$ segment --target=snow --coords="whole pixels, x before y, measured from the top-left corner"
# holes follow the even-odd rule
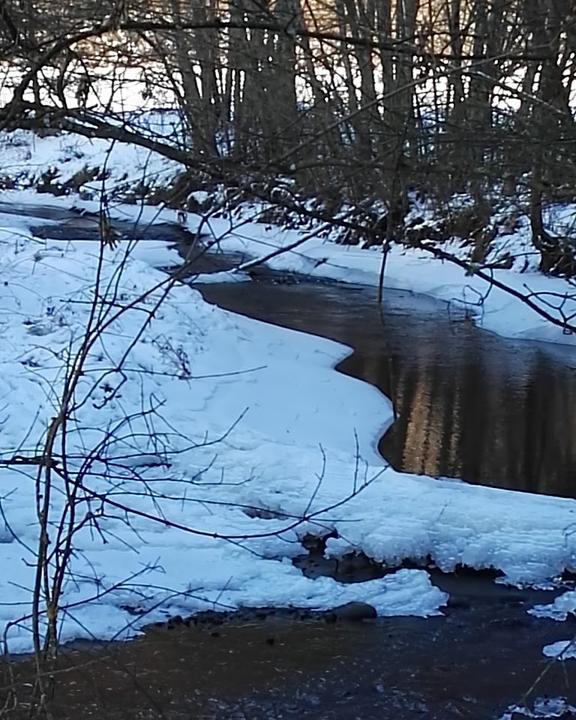
[[[235,271],[220,271],[222,272],[205,273],[194,276],[194,284],[208,284],[230,282],[230,283],[247,282],[251,281],[249,274]]]
[[[528,611],[531,615],[541,618],[546,618],[564,622],[576,614],[576,591],[570,590],[559,595],[552,603],[544,605],[538,605]],[[572,659],[576,659],[576,643],[574,637],[571,640],[561,641],[548,645],[543,648],[543,654],[547,657],[563,660]]]
[[[74,535],[74,553],[62,596],[61,638],[128,639],[151,621],[202,610],[273,605],[324,609],[355,600],[372,603],[380,615],[404,614],[426,616],[440,613],[447,600],[424,570],[397,569],[406,559],[450,572],[460,565],[497,570],[512,585],[552,582],[565,570],[576,571],[576,502],[395,473],[377,453],[377,440],[393,420],[389,401],[375,389],[333,370],[351,350],[334,342],[249,320],[207,304],[193,288],[176,284],[158,307],[166,277],[152,266],[174,265],[177,255],[162,242],[124,242],[115,251],[107,250],[101,274],[102,316],[110,318],[120,304],[129,309],[107,326],[90,350],[66,438],[68,471],[82,478],[78,514],[85,521]],[[32,238],[33,218],[4,213],[0,214],[0,460],[37,453],[51,418],[55,415],[68,361],[80,347],[89,316],[98,256],[97,242],[75,239],[73,223],[67,242]],[[31,649],[29,617],[37,540],[35,469],[19,463],[0,466],[0,618],[12,653]],[[470,309],[481,326],[509,336],[573,342],[517,301],[450,265],[393,247],[388,259],[386,285],[425,293]],[[376,284],[381,262],[380,253],[336,246],[312,237],[295,250],[270,260],[270,266],[362,284]],[[301,539],[307,533],[330,536],[325,547],[328,557],[359,551],[391,568],[384,578],[345,586],[329,578],[307,579],[290,561],[303,553]],[[205,225],[224,248],[257,257],[296,241],[301,235],[256,223],[213,218]],[[113,217],[150,224],[176,221],[174,210],[115,204],[109,209]],[[566,294],[565,281],[501,271],[504,281],[540,292]],[[50,512],[52,548],[57,546],[58,528],[67,512],[66,494],[59,484],[54,490]],[[41,203],[56,209],[98,210],[95,200],[42,196]],[[2,192],[0,199],[16,210],[39,201],[31,189]],[[38,160],[39,168],[58,159],[58,137]],[[113,178],[132,157],[121,153],[114,162]],[[569,613],[568,597],[549,612]],[[199,218],[188,216],[189,228],[198,228]],[[27,164],[15,149],[14,166]],[[218,277],[246,280],[240,272]],[[572,312],[572,299],[567,299],[562,310]]]
[[[57,170],[56,182],[63,186],[86,169],[98,168],[106,171],[106,182],[96,179],[82,183],[79,195],[70,186],[67,197],[47,200],[93,211],[100,209],[96,198],[104,187],[109,198],[128,193],[141,181],[152,187],[164,188],[182,170],[178,164],[137,146],[65,134],[40,138],[28,131],[17,131],[1,136],[4,174],[18,190],[1,193],[9,201],[38,201],[33,192],[21,189],[31,187],[49,170]],[[507,337],[575,345],[575,337],[538,314],[519,299],[476,276],[471,276],[452,263],[431,258],[428,252],[393,245],[387,259],[385,283],[387,287],[423,293],[467,309],[479,326]],[[275,257],[269,263],[272,267],[352,283],[376,285],[379,279],[382,254],[354,247],[337,245],[325,238],[306,237],[304,233],[252,221],[249,207],[235,218],[201,218],[189,214],[188,225],[192,230],[202,224],[204,231],[209,229],[224,249],[244,252],[250,258],[264,257],[274,250],[302,241],[297,248]],[[515,227],[501,237],[489,253],[488,261],[494,261],[509,253],[518,256],[513,269],[488,271],[494,278],[513,290],[529,297],[538,308],[558,320],[570,320],[575,312],[574,285],[563,279],[543,276],[536,271],[534,249],[527,240],[530,233],[526,218],[518,209]],[[160,136],[174,134],[177,122],[173,114],[148,112],[137,121]],[[565,234],[573,228],[576,208],[570,205],[547,207],[546,221]],[[175,221],[175,212],[159,207],[147,207],[141,204],[138,208],[139,223]],[[134,207],[112,204],[112,216],[120,219],[134,216]],[[453,196],[450,206],[454,211],[470,203],[468,196]],[[428,208],[417,202],[412,212],[430,221]],[[457,243],[449,248],[458,257],[463,256]],[[195,195],[202,203],[206,194],[199,190]],[[496,212],[495,222],[504,221]],[[259,214],[256,206],[251,214]]]
[[[376,441],[383,428],[363,420],[364,415],[391,417],[388,400],[366,385],[335,373],[332,368],[350,351],[335,343],[253,322],[208,305],[188,286],[176,286],[133,346],[122,375],[115,368],[142,327],[143,311],[158,301],[158,290],[114,322],[93,347],[75,399],[77,409],[69,424],[67,461],[70,472],[80,472],[89,448],[100,447],[84,476],[80,514],[90,511],[96,517],[75,534],[75,552],[64,594],[61,639],[94,636],[107,639],[128,637],[140,626],[168,615],[215,607],[290,605],[319,609],[359,599],[371,602],[381,614],[435,615],[447,596],[431,584],[427,572],[401,570],[376,581],[343,586],[329,578],[307,579],[288,560],[301,550],[293,513],[318,513],[305,527],[324,526],[323,505],[339,501],[353,489],[356,452],[372,463],[370,473],[380,472]],[[25,246],[5,237],[0,246],[0,332],[2,460],[34,450],[56,408],[69,352],[77,350],[86,326],[97,257],[96,244],[88,241],[34,241],[30,235]],[[29,621],[15,622],[29,613],[37,530],[34,521],[34,473],[19,465],[0,468],[4,529],[0,551],[0,621],[7,626],[8,645],[13,653],[31,648]],[[106,257],[102,287],[111,287],[123,267],[115,302],[129,303],[166,277],[121,249]],[[286,515],[272,522],[248,516],[245,509],[267,493],[282,499]],[[60,486],[50,508],[54,534],[67,505]],[[322,455],[347,458],[333,482],[322,468]],[[298,468],[297,486],[284,486],[293,468],[285,466],[293,452],[307,469]],[[101,518],[101,498],[106,492],[116,504]],[[28,219],[12,218],[19,238],[27,232]]]
[[[567,591],[555,599],[553,603],[549,604],[536,606],[529,611],[534,616],[542,618],[548,618],[560,621],[565,621],[571,615],[576,614],[576,591]]]
[[[546,657],[553,658],[557,660],[561,660],[576,659],[576,647],[574,639],[570,640],[560,641],[548,645],[543,648],[543,653]]]
[[[106,173],[105,184],[99,176],[81,185],[84,195],[95,197],[104,187],[108,194],[113,194],[123,187],[128,188],[140,182],[145,182],[150,186],[161,186],[172,178],[180,169],[177,163],[134,145],[123,145],[98,138],[90,139],[71,134],[58,134],[41,138],[31,131],[17,130],[3,135],[2,142],[2,174],[18,187],[32,186],[43,178],[47,172],[55,172],[53,182],[63,185],[78,178],[78,174],[96,169]],[[44,194],[40,202],[49,202],[49,196]],[[68,192],[74,192],[72,186]]]
[[[530,718],[570,718],[576,711],[576,707],[568,703],[565,697],[539,697],[534,700],[532,709],[526,706],[516,705],[511,706],[498,720],[513,720],[519,716],[524,716]]]
[[[576,336],[542,316],[519,299],[476,276],[470,276],[453,263],[432,258],[424,251],[392,245],[386,263],[385,286],[392,289],[402,289],[431,296],[467,312],[480,327],[505,337],[572,345],[576,344]],[[203,233],[210,233],[213,241],[221,250],[244,253],[247,262],[266,257],[276,250],[302,240],[298,247],[272,258],[267,264],[274,269],[301,273],[311,277],[326,278],[348,283],[374,286],[378,284],[382,259],[381,253],[333,243],[316,237],[307,239],[301,233],[255,222],[244,221],[236,223],[229,218],[202,218],[189,213],[187,225],[192,232],[201,227]],[[576,309],[576,296],[574,285],[569,281],[532,272],[519,273],[513,270],[491,270],[492,277],[511,289],[528,297],[538,308],[557,320],[571,322]],[[164,222],[176,222],[176,211],[161,207],[137,206],[115,203],[110,208],[111,217],[121,220],[135,219],[142,225]],[[66,198],[51,198],[50,204],[96,212],[100,204],[71,196]],[[24,205],[38,202],[38,196],[30,191],[5,191],[0,199]],[[153,265],[175,262],[161,245],[147,250]],[[242,266],[238,272],[240,280],[245,278]],[[218,279],[232,281],[233,274]]]

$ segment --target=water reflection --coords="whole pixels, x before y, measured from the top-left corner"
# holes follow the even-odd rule
[[[532,346],[520,348],[478,337],[478,333],[467,331],[447,348],[452,361],[450,369],[435,363],[426,352],[418,351],[406,361],[396,360],[393,394],[399,419],[381,443],[381,451],[394,465],[420,473],[458,476],[474,482],[540,492],[572,495],[575,488],[576,449],[572,441],[576,434],[574,372],[546,357],[542,351]]]
[[[380,443],[381,452],[397,469],[436,476],[458,477],[474,483],[575,497],[576,493],[576,376],[569,364],[574,358],[572,350],[533,343],[508,341],[478,330],[462,316],[455,318],[442,303],[400,292],[388,292],[381,315],[372,291],[366,289],[305,284],[244,283],[237,285],[212,285],[201,289],[208,299],[231,309],[259,319],[332,338],[357,348],[355,354],[343,362],[339,369],[373,383],[393,400],[398,419]]]

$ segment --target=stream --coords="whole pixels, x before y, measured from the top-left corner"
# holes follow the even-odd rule
[[[269,322],[336,340],[354,348],[354,353],[340,364],[338,369],[375,385],[394,402],[396,420],[379,444],[381,454],[396,470],[439,477],[456,477],[473,483],[541,493],[572,497],[576,496],[576,373],[572,365],[576,360],[573,349],[532,342],[513,342],[480,330],[463,316],[449,312],[447,305],[426,297],[398,291],[386,291],[380,312],[375,289],[297,280],[278,283],[264,275],[260,282],[199,285],[205,299],[235,312]]]
[[[545,665],[541,646],[573,636],[575,625],[534,618],[525,611],[536,603],[552,602],[554,591],[520,590],[497,585],[489,574],[461,572],[446,576],[434,571],[432,580],[452,595],[444,616],[435,618],[383,618],[361,622],[349,622],[324,615],[267,609],[175,620],[151,629],[132,643],[77,643],[60,656],[58,668],[67,678],[58,691],[54,707],[57,718],[167,718],[171,720],[412,720],[419,718],[446,720],[499,718],[509,704],[519,702],[547,666],[528,700],[544,695],[563,696],[576,703],[576,673],[570,662]],[[244,315],[337,340],[355,348],[338,370],[373,383],[393,400],[397,420],[380,442],[380,453],[398,470],[464,479],[470,482],[571,497],[576,496],[576,379],[573,351],[543,344],[507,341],[479,330],[463,316],[449,313],[446,305],[405,292],[387,292],[380,312],[372,289],[316,282],[259,270],[253,282],[197,285],[207,300]],[[33,675],[33,665],[25,660],[9,670],[23,688]],[[37,208],[35,215],[65,221],[73,238],[74,217],[70,212],[50,217]],[[60,226],[43,226],[39,219],[38,236],[58,236]],[[180,243],[177,229],[166,226],[158,232]],[[221,255],[211,265],[221,270],[229,261]]]

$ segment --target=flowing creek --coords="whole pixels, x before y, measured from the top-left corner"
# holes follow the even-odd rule
[[[296,281],[289,283],[266,280],[257,283],[215,284],[199,286],[206,299],[228,309],[264,321],[331,338],[352,347],[355,352],[340,364],[339,370],[371,383],[393,400],[397,418],[380,443],[380,452],[397,470],[434,476],[455,477],[474,483],[570,497],[576,496],[576,372],[568,363],[576,362],[574,350],[542,343],[512,342],[480,330],[462,316],[449,313],[446,305],[425,297],[397,291],[386,292],[381,313],[373,288]]]
[[[552,602],[554,592],[517,589],[496,585],[488,574],[462,572],[449,576],[433,573],[434,580],[452,596],[443,618],[389,618],[356,623],[291,611],[242,612],[229,616],[208,615],[189,622],[176,619],[127,644],[76,644],[58,660],[67,680],[57,691],[56,718],[141,718],[255,720],[290,718],[316,720],[482,719],[498,717],[510,703],[519,702],[545,667],[541,646],[573,636],[574,625],[532,618],[525,611],[537,602]],[[304,281],[262,271],[255,282],[199,285],[208,301],[261,320],[328,337],[355,348],[338,369],[373,383],[393,400],[398,419],[380,442],[380,451],[398,470],[463,478],[472,482],[572,497],[576,495],[576,448],[572,442],[576,423],[576,379],[573,352],[561,347],[507,341],[479,330],[462,316],[450,316],[445,305],[403,292],[387,292],[381,314],[371,289]],[[569,662],[550,665],[531,696],[563,695],[576,703],[576,672]],[[51,218],[64,221],[71,238],[85,222],[67,213]],[[33,669],[27,661],[16,664],[16,681],[27,682]],[[62,237],[62,226],[43,226],[38,235]],[[178,229],[166,226],[158,232],[179,242]],[[226,267],[227,258],[220,257],[200,269]],[[35,216],[48,218],[37,208]],[[87,225],[87,237],[96,232]]]

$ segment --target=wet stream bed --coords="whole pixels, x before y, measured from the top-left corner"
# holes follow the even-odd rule
[[[145,636],[129,643],[72,647],[59,658],[58,669],[66,681],[59,684],[53,708],[56,718],[136,719],[141,718],[255,720],[303,719],[314,720],[397,720],[499,717],[509,704],[518,703],[543,671],[540,647],[554,637],[563,637],[566,633],[552,621],[537,620],[523,613],[522,602],[514,595],[497,599],[477,598],[470,608],[449,610],[443,618],[386,618],[358,623],[285,611],[242,612],[227,618],[197,618],[195,622],[176,622],[148,631]],[[538,682],[536,694],[573,697],[575,675],[568,664],[555,663]],[[18,680],[25,681],[32,668],[18,663],[16,670]]]
[[[122,644],[74,644],[59,659],[55,677],[62,677],[54,702],[54,718],[141,718],[250,720],[291,718],[337,720],[487,719],[499,717],[509,704],[520,702],[536,681],[528,699],[543,695],[564,696],[576,704],[576,671],[570,662],[549,664],[542,655],[542,646],[576,635],[576,623],[537,619],[526,613],[534,604],[551,602],[557,592],[509,588],[495,583],[492,575],[463,571],[447,576],[433,570],[432,579],[452,596],[443,616],[432,618],[379,618],[353,622],[337,615],[266,609],[174,620],[149,630],[137,640]],[[507,341],[480,331],[461,314],[455,315],[443,303],[401,292],[387,293],[381,312],[371,289],[306,281],[259,271],[254,282],[199,285],[207,300],[248,316],[338,340],[355,349],[338,369],[374,384],[392,399],[398,419],[380,442],[380,451],[397,469],[437,476],[451,476],[478,483],[573,497],[576,493],[576,375],[573,352],[560,347]],[[360,559],[345,577],[312,553],[299,559],[302,572],[333,575],[340,581],[366,580],[374,569]],[[9,667],[23,696],[34,667],[25,659]],[[215,264],[209,260],[196,272],[227,268],[228,260],[220,255]],[[166,239],[181,240],[166,226]],[[45,236],[51,237],[52,226],[44,227]]]

